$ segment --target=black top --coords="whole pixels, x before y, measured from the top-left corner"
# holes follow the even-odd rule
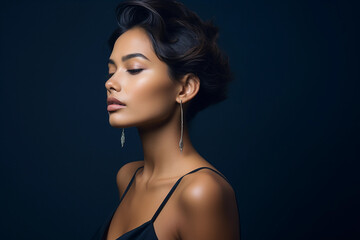
[[[211,170],[223,177],[227,181],[230,183],[226,178],[226,177],[217,171],[211,168],[207,167],[201,167],[196,169],[189,172],[178,179],[169,192],[151,219],[136,228],[129,231],[125,233],[115,240],[158,240],[154,228],[153,224],[158,215],[161,211],[172,194],[184,176],[195,172],[201,169],[206,168]],[[116,208],[109,216],[104,223],[100,226],[95,234],[91,240],[106,240],[107,235],[109,226],[113,216],[116,210]],[[138,170],[144,166],[141,166],[136,170],[131,179],[125,191],[120,199],[119,205],[132,184],[133,181]]]

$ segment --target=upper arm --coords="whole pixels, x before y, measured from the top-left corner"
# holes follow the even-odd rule
[[[207,173],[208,174],[202,174],[187,185],[183,192],[181,199],[181,203],[183,220],[179,232],[181,239],[186,240],[194,239],[201,240],[216,240],[220,239],[225,240],[239,240],[240,238],[239,219],[235,194],[230,184],[223,179],[219,181],[219,178],[211,174]]]
[[[120,199],[130,181],[137,168],[141,166],[143,161],[133,161],[135,162],[130,162],[123,165],[118,171],[116,177],[116,183],[118,188],[119,194]]]

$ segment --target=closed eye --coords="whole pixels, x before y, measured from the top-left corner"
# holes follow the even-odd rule
[[[141,72],[143,69],[129,69],[126,71],[133,75],[135,75]]]
[[[132,75],[135,75],[141,72],[143,69],[128,69],[127,72],[128,72]],[[110,79],[113,75],[115,73],[111,73],[107,74],[107,79]]]

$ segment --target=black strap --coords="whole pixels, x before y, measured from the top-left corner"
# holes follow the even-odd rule
[[[142,165],[141,167],[140,167],[136,170],[127,186],[127,187],[122,196],[120,199],[120,203],[118,204],[120,204],[126,193],[127,193],[135,178],[135,176],[139,169],[143,167]]]
[[[230,183],[226,177],[224,175],[217,171],[211,168],[207,167],[202,167],[195,169],[186,174],[179,178],[175,184],[173,186],[161,204],[154,215],[151,220],[152,222],[155,221],[155,220],[162,209],[167,202],[168,200],[171,196],[182,179],[183,177],[187,175],[195,172],[202,169],[206,168],[211,170],[223,177],[226,181],[230,184]]]

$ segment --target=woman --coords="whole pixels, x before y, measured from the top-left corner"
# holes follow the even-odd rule
[[[225,99],[227,86],[231,78],[227,58],[219,49],[216,43],[218,30],[211,22],[205,22],[179,2],[160,0],[131,0],[120,3],[116,10],[118,27],[109,39],[109,44],[112,51],[108,62],[109,78],[106,82],[107,98],[110,125],[116,128],[122,128],[122,146],[124,142],[124,128],[137,127],[143,146],[144,160],[127,163],[119,169],[116,179],[120,196],[120,203],[92,239],[122,240],[135,239],[170,240],[174,239],[191,240],[235,240],[240,239],[238,212],[235,193],[231,185],[222,174],[195,150],[189,138],[188,125],[197,113],[208,106],[219,102]]]

